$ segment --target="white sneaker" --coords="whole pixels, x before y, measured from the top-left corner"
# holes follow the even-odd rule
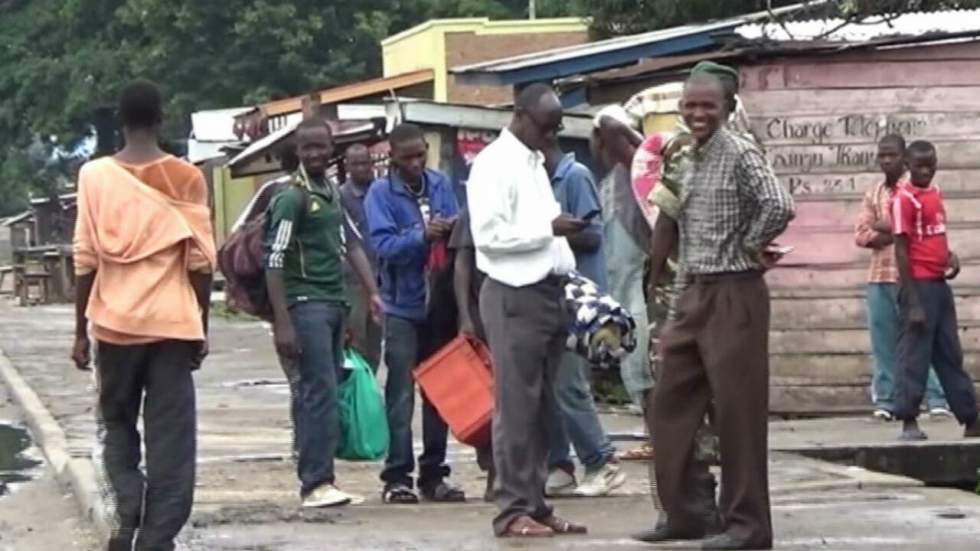
[[[574,494],[577,487],[577,482],[575,476],[560,468],[554,468],[549,474],[546,484],[546,497],[566,496]]]
[[[946,407],[934,407],[929,410],[930,417],[935,418],[953,418],[954,416],[951,410]]]
[[[882,421],[889,422],[895,420],[894,416],[892,412],[886,409],[882,408],[877,408],[873,413],[873,418]]]
[[[624,484],[626,480],[626,475],[621,470],[619,465],[612,463],[608,463],[597,471],[587,475],[582,484],[575,490],[575,494],[585,497],[597,497],[607,495]]]
[[[340,506],[349,504],[359,498],[345,493],[341,491],[333,485],[326,484],[317,488],[303,499],[301,506],[304,508],[320,508]],[[359,501],[363,502],[362,497]]]

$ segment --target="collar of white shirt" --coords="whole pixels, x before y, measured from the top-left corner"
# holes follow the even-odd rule
[[[516,156],[523,156],[527,158],[530,165],[536,162],[543,163],[545,158],[541,152],[530,149],[512,133],[509,128],[505,127],[502,131],[500,135],[501,144],[506,146],[507,154]]]

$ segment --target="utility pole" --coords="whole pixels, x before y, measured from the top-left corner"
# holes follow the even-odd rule
[[[529,18],[530,20],[536,19],[536,0],[529,0],[529,4],[528,8]]]

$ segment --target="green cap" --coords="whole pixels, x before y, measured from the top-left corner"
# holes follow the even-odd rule
[[[736,92],[739,84],[739,73],[735,68],[709,61],[702,61],[695,65],[691,70],[691,75],[702,73],[711,74],[719,78],[726,79],[731,79],[735,82]]]

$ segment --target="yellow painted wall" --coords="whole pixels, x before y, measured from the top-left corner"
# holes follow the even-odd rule
[[[256,189],[256,181],[254,177],[239,178],[235,179],[231,178],[229,169],[225,167],[214,167],[213,172],[214,208],[214,229],[216,241],[220,247],[230,232],[231,227],[251,199]]]
[[[478,34],[526,34],[587,31],[588,26],[587,21],[579,18],[565,18],[503,21],[492,21],[486,18],[432,20],[392,36],[382,41],[384,77],[388,77],[421,69],[433,69],[435,78],[434,85],[434,101],[443,102],[447,101],[449,84],[445,39],[446,33],[472,32]]]

